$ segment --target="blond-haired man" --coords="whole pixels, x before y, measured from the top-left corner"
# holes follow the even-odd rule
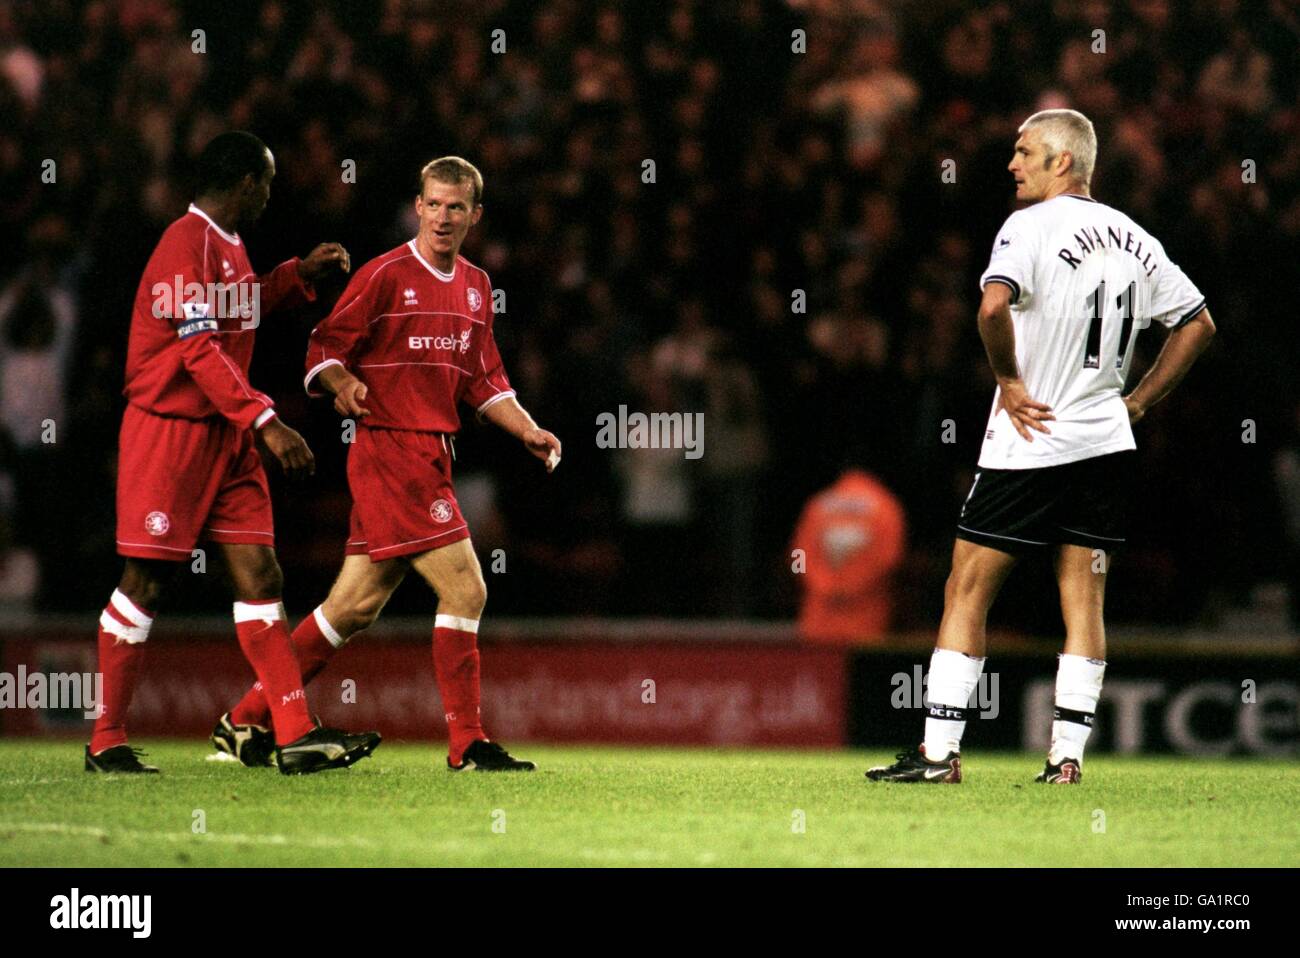
[[[292,633],[306,683],[352,635],[370,626],[411,568],[437,593],[433,646],[435,672],[449,728],[449,769],[533,770],[533,763],[515,759],[485,734],[480,717],[478,629],[487,591],[451,481],[452,437],[459,427],[459,401],[520,440],[551,471],[561,455],[560,440],[534,422],[514,396],[493,336],[492,284],[484,271],[458,254],[467,232],[482,216],[483,179],[477,168],[459,157],[442,157],[423,167],[415,207],[420,226],[416,238],[368,262],[358,271],[328,317],[310,334],[305,385],[310,395],[333,394],[335,410],[359,423],[348,459],[348,479],[354,502],[343,567],[326,600]],[[255,685],[238,705],[218,722],[212,742],[249,765],[262,764],[269,718],[261,688]]]

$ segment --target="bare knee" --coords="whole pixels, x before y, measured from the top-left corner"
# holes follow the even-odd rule
[[[230,563],[230,571],[233,582],[236,599],[242,601],[251,601],[280,598],[283,591],[283,574],[273,551],[268,548],[260,548],[241,555],[238,561]]]
[[[945,599],[946,603],[968,602],[977,597],[981,591],[983,584],[974,569],[969,565],[954,565],[945,583]]]
[[[156,610],[177,567],[177,563],[155,560],[144,560],[128,558],[118,588],[129,600],[139,608],[152,611]]]
[[[366,629],[373,625],[386,603],[388,596],[381,593],[367,593],[349,597],[337,603],[330,601],[325,605],[325,614],[332,627],[341,635],[346,638]]]
[[[439,594],[439,609],[449,614],[476,619],[480,617],[486,604],[487,594],[486,586],[481,573],[477,568],[470,568],[455,577],[451,582],[444,584]]]

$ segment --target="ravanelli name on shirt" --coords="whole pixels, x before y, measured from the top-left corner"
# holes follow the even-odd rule
[[[1147,279],[1151,277],[1159,264],[1151,262],[1153,250],[1147,249],[1144,256],[1142,240],[1135,237],[1129,230],[1107,226],[1105,236],[1095,227],[1085,227],[1072,235],[1080,253],[1079,257],[1075,255],[1069,247],[1063,247],[1056,254],[1075,270],[1082,264],[1082,258],[1100,249],[1115,248],[1130,253],[1139,261],[1145,272]]]

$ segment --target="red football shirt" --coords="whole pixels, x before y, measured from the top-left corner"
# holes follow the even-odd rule
[[[418,253],[415,239],[366,263],[354,276],[330,315],[314,329],[309,340],[305,384],[310,395],[321,395],[312,382],[327,365],[342,365],[368,385],[364,406],[372,413],[363,421],[367,427],[450,433],[459,430],[458,401],[466,401],[480,413],[493,403],[514,395],[494,339],[491,285],[486,272],[458,256],[451,273],[441,272]]]
[[[248,384],[248,371],[253,352],[256,325],[262,316],[281,306],[316,298],[314,292],[298,277],[296,257],[262,276],[256,276],[239,235],[224,232],[202,211],[192,204],[187,213],[167,228],[144,269],[135,300],[127,355],[125,397],[135,406],[161,416],[198,419],[221,415],[242,427],[259,426],[274,415],[272,400]]]

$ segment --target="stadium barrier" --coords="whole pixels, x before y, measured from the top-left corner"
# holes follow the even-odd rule
[[[848,648],[801,645],[788,625],[667,620],[499,620],[483,638],[483,714],[492,733],[510,741],[792,747],[901,747],[915,742],[923,720],[923,678],[933,634],[897,636],[886,646]],[[1126,753],[1168,752],[1189,755],[1284,755],[1300,753],[1300,670],[1294,642],[1235,642],[1171,637],[1112,639],[1107,679],[1090,750]],[[345,647],[310,688],[311,705],[327,724],[380,729],[389,739],[441,739],[447,731],[432,669],[427,621],[390,620]],[[218,716],[245,692],[253,678],[226,620],[175,620],[160,625],[150,638],[150,655],[130,713],[133,735],[206,737]],[[965,739],[971,747],[1045,750],[1052,720],[1056,644],[1013,636],[993,636],[994,654],[970,704],[976,712]],[[18,675],[93,673],[96,649],[85,623],[67,619],[0,628],[0,678],[12,689]],[[85,736],[90,725],[79,708],[26,708],[4,701],[0,686],[0,735]]]

